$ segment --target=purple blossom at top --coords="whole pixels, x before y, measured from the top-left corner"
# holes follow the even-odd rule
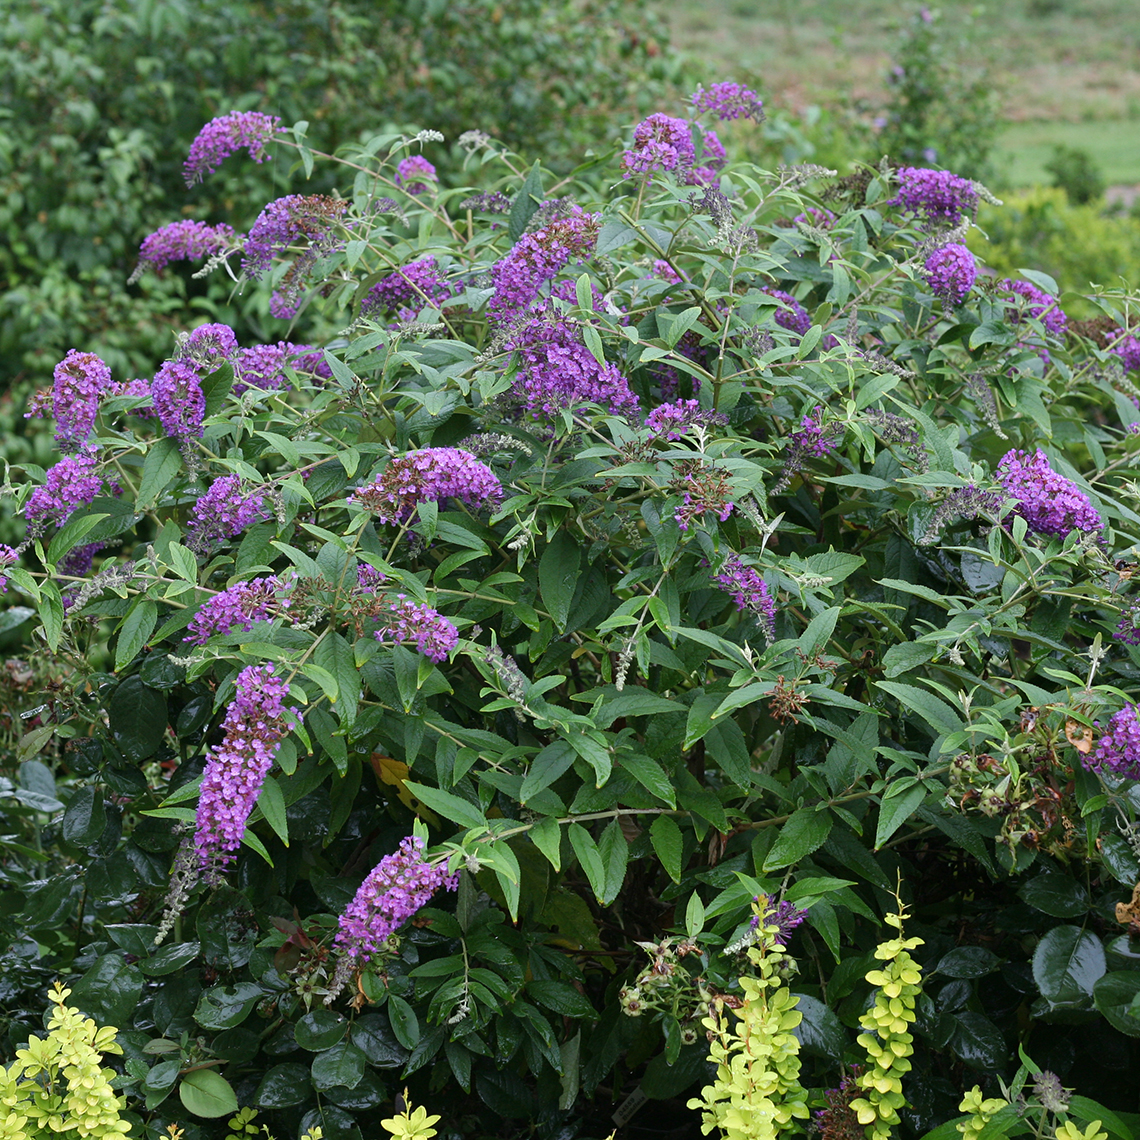
[[[100,397],[111,385],[111,372],[105,362],[95,354],[72,349],[53,371],[53,410],[57,425],[55,437],[62,451],[73,450],[87,441],[94,427]]]
[[[735,82],[719,82],[711,85],[707,90],[699,85],[691,98],[691,104],[697,113],[706,112],[715,114],[720,121],[744,118],[760,121],[763,117],[763,102],[754,91]]]
[[[1116,328],[1110,336],[1110,341],[1116,341],[1111,350],[1120,360],[1126,371],[1140,370],[1140,339],[1122,328]]]
[[[817,405],[811,415],[806,415],[802,418],[800,430],[789,437],[790,445],[806,457],[822,458],[833,452],[840,436],[844,430],[843,425],[836,423],[825,426],[821,426],[822,407]]]
[[[995,475],[1009,496],[1018,500],[1015,512],[1023,517],[1032,531],[1046,536],[1065,537],[1073,528],[1089,534],[1099,532],[1105,524],[1088,498],[1074,482],[1060,475],[1052,469],[1044,452],[1039,447],[1033,456],[1019,450],[1008,451],[1000,461]]]
[[[578,326],[548,314],[542,314],[520,326],[505,345],[518,353],[520,364],[514,390],[523,401],[528,414],[539,419],[552,419],[562,411],[584,403],[598,404],[615,414],[635,414],[640,403],[619,368],[611,363],[600,364],[587,347]]]
[[[241,842],[247,823],[268,772],[298,710],[285,707],[283,702],[288,694],[288,683],[276,674],[275,665],[245,667],[236,680],[236,694],[223,721],[224,740],[208,754],[202,781],[196,820],[195,847],[198,864],[208,885],[217,885]]]
[[[250,278],[259,279],[270,267],[275,257],[292,244],[302,241],[324,245],[333,224],[348,209],[349,201],[324,195],[299,195],[293,194],[277,199],[266,206],[255,221],[245,241],[242,269]]]
[[[25,506],[25,518],[30,525],[41,524],[53,518],[57,527],[61,526],[71,513],[80,506],[90,504],[103,489],[103,482],[97,473],[97,451],[92,447],[87,447],[79,454],[63,458],[46,471],[44,484],[33,491]]]
[[[428,190],[428,183],[438,181],[436,169],[423,155],[414,155],[405,158],[398,164],[395,180],[397,185],[402,187],[406,193],[415,196],[422,194]]]
[[[206,373],[212,372],[225,363],[232,362],[238,351],[238,343],[235,333],[230,326],[220,323],[207,323],[193,329],[182,343],[179,354],[180,358],[190,359],[199,364]]]
[[[278,390],[288,385],[284,369],[288,366],[296,371],[318,372],[327,379],[331,374],[323,358],[323,352],[311,345],[299,345],[286,341],[281,341],[273,345],[261,345],[240,349],[235,360],[235,381],[232,391],[236,397],[252,388],[268,391]]]
[[[651,412],[646,418],[645,425],[651,437],[662,436],[669,440],[680,440],[685,433],[695,426],[708,427],[715,425],[722,426],[728,423],[728,417],[722,413],[709,410],[702,410],[698,400],[680,400],[673,403],[662,404]]]
[[[779,326],[802,337],[811,327],[811,318],[804,307],[791,294],[777,289],[769,288],[760,291],[780,301],[784,307],[777,308],[773,318]]]
[[[663,259],[656,259],[653,263],[653,274],[657,277],[671,284],[680,284],[682,281],[682,277],[672,266],[669,262]]]
[[[155,411],[167,435],[183,441],[192,437],[201,437],[205,412],[205,397],[201,387],[202,367],[189,357],[165,362],[154,377],[151,387]]]
[[[1140,779],[1140,720],[1136,703],[1129,703],[1111,718],[1108,730],[1100,736],[1095,751],[1084,760],[1088,768],[1103,774],[1107,773],[1135,780]]]
[[[387,575],[369,564],[360,563],[357,570],[358,589],[363,593],[377,593],[387,581]]]
[[[213,256],[234,243],[236,239],[235,231],[227,224],[210,225],[204,222],[186,219],[161,227],[144,238],[140,247],[138,264],[130,280],[135,281],[148,266],[157,271],[176,261],[204,259]]]
[[[1027,281],[1007,278],[998,283],[998,292],[1010,295],[1010,322],[1016,324],[1025,318],[1039,321],[1047,333],[1056,337],[1063,337],[1067,327],[1067,316],[1060,307],[1058,299]]]
[[[789,901],[785,900],[778,903],[769,895],[756,896],[754,902],[762,913],[767,912],[764,916],[764,927],[774,926],[778,928],[775,938],[778,943],[786,945],[792,931],[801,924],[807,916],[807,911],[797,907]],[[760,914],[755,914],[751,921],[752,929],[760,929]]]
[[[190,623],[185,641],[204,646],[212,635],[228,634],[237,630],[249,632],[256,622],[269,621],[285,614],[290,605],[289,592],[294,582],[277,577],[262,577],[239,582],[216,594],[201,606]]]
[[[349,499],[371,511],[380,523],[402,523],[413,517],[417,504],[454,498],[477,508],[496,509],[502,499],[502,484],[492,470],[468,452],[457,448],[427,448],[393,459],[372,483],[353,492]]]
[[[927,283],[934,294],[951,306],[956,308],[962,305],[976,281],[977,269],[975,258],[967,247],[958,243],[949,243],[933,250],[926,259],[924,265]]]
[[[412,601],[402,594],[386,598],[383,607],[375,615],[382,623],[374,635],[378,641],[414,644],[419,652],[436,663],[446,660],[458,643],[458,631],[454,624],[429,605]]]
[[[690,125],[688,121],[655,112],[634,128],[632,148],[624,153],[622,164],[623,173],[628,177],[651,174],[661,171],[683,171],[691,168],[696,160]]]
[[[380,309],[396,314],[399,320],[412,320],[428,305],[438,306],[452,295],[452,289],[440,273],[434,256],[428,256],[407,264],[381,279],[369,289],[361,305],[361,315],[368,316]]]
[[[754,567],[746,565],[736,553],[730,553],[723,562],[719,570],[712,578],[715,584],[730,595],[740,611],[750,611],[760,619],[768,641],[774,640],[776,612],[775,602],[767,585]]]
[[[887,204],[900,207],[910,214],[922,217],[927,224],[955,226],[967,215],[972,217],[978,206],[978,194],[972,182],[948,172],[916,167],[905,167],[898,170],[899,190],[897,196]]]
[[[8,579],[4,572],[18,560],[18,555],[16,550],[10,546],[5,544],[0,546],[0,592],[6,592]]]
[[[283,130],[278,117],[258,112],[230,112],[207,123],[192,142],[183,170],[187,186],[192,186],[220,167],[224,159],[244,149],[258,164],[266,159],[265,143],[271,140],[275,134]]]
[[[524,312],[539,296],[540,290],[572,262],[585,260],[592,254],[597,238],[600,222],[598,216],[585,214],[579,207],[573,206],[569,214],[553,221],[543,229],[523,235],[507,255],[493,266],[491,272],[495,293],[488,306],[488,315],[498,321]]]
[[[249,527],[270,517],[270,495],[265,491],[256,487],[243,494],[241,478],[237,475],[228,475],[217,478],[195,504],[187,529],[187,547],[201,555],[228,539],[236,537]]]
[[[458,875],[448,875],[445,862],[429,863],[423,859],[424,840],[414,836],[403,839],[397,852],[385,856],[369,874],[340,918],[334,944],[342,956],[330,985],[326,1003],[330,1003],[344,986],[353,972],[379,952],[390,935],[424,906],[441,886],[453,891],[458,885]]]

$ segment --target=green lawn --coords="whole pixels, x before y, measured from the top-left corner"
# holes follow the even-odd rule
[[[1084,149],[1090,154],[1109,185],[1140,183],[1140,119],[1091,121],[1083,123],[1054,122],[1027,122],[1012,124],[999,137],[994,163],[1003,173],[1008,184],[1015,187],[1050,182],[1050,176],[1043,170],[1057,145]]]

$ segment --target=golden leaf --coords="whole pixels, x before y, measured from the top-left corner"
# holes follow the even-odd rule
[[[371,754],[370,762],[379,782],[394,788],[401,803],[430,825],[439,828],[443,826],[438,816],[424,805],[410,792],[405,783],[410,771],[408,765],[395,759],[376,752]]]
[[[1065,730],[1067,741],[1082,754],[1088,754],[1093,746],[1093,730],[1091,726],[1082,724],[1074,719],[1068,718],[1065,724]]]

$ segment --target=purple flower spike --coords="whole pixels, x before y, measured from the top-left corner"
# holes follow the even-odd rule
[[[189,521],[187,543],[189,548],[199,554],[204,554],[228,539],[236,537],[249,527],[270,517],[270,498],[267,492],[258,488],[243,493],[241,478],[236,475],[227,475],[214,480],[207,492],[198,499]]]
[[[201,437],[205,412],[205,398],[201,386],[201,366],[192,359],[184,358],[164,363],[155,376],[151,386],[155,411],[167,435],[183,441],[189,438]]]
[[[935,224],[954,227],[966,216],[973,217],[978,205],[977,192],[972,182],[946,171],[940,171],[924,168],[909,167],[898,170],[899,193],[887,204],[900,207],[910,214],[922,217],[927,225]]]
[[[761,291],[781,302],[785,308],[778,308],[774,314],[774,318],[777,324],[788,331],[796,333],[802,337],[811,328],[811,318],[804,307],[789,293],[776,289],[765,289]]]
[[[417,650],[430,660],[437,663],[445,661],[458,644],[458,631],[454,624],[429,605],[412,601],[401,594],[397,594],[377,614],[382,624],[374,635],[378,641],[402,644],[414,644]]]
[[[712,85],[706,90],[700,85],[690,99],[695,111],[715,114],[720,121],[748,118],[758,122],[763,118],[763,102],[754,91],[735,82],[721,82]]]
[[[1140,720],[1137,705],[1130,703],[1111,718],[1108,731],[1101,735],[1095,751],[1085,761],[1089,768],[1102,774],[1106,773],[1134,780],[1140,779]]]
[[[722,413],[709,410],[702,411],[698,400],[681,400],[674,403],[663,404],[655,409],[646,417],[645,424],[651,437],[662,436],[669,440],[680,440],[691,428],[699,426],[706,428],[716,425],[721,426],[728,423],[728,417]]]
[[[750,611],[759,618],[769,641],[774,640],[775,632],[776,606],[768,587],[756,569],[743,563],[739,556],[733,553],[728,556],[712,579],[715,584],[730,595],[740,611]]]
[[[206,174],[215,172],[225,159],[241,150],[246,150],[258,164],[266,159],[265,144],[283,130],[278,117],[256,112],[231,112],[212,120],[203,127],[191,145],[188,157],[184,165],[184,176],[188,187],[203,180]]]
[[[793,930],[807,918],[807,910],[799,908],[789,901],[782,901],[778,903],[769,894],[755,897],[754,902],[762,912],[767,910],[764,920],[764,926],[777,926],[776,941],[786,946]],[[751,921],[752,929],[758,929],[760,924],[760,914],[755,914]]]
[[[288,683],[276,674],[275,665],[248,666],[237,676],[236,695],[223,721],[224,739],[208,756],[202,783],[196,821],[195,846],[198,864],[208,885],[217,885],[240,845],[245,828],[267,774],[298,710],[285,708],[283,701],[288,693]]]
[[[30,525],[43,524],[53,518],[57,526],[62,526],[71,513],[80,506],[90,504],[103,488],[103,482],[97,473],[97,453],[94,447],[87,447],[80,454],[63,458],[47,471],[44,484],[33,491],[25,506],[25,518]]]
[[[469,453],[457,448],[427,448],[393,459],[373,483],[354,492],[348,499],[373,512],[380,523],[403,523],[414,515],[417,504],[455,498],[477,508],[495,509],[502,498],[502,483],[488,467]]]
[[[369,290],[361,305],[361,314],[368,317],[379,309],[395,314],[399,320],[414,320],[428,303],[438,307],[453,292],[442,276],[432,255],[412,262],[381,279]]]
[[[458,885],[458,875],[449,875],[444,862],[428,863],[423,859],[424,841],[418,837],[408,837],[401,841],[398,851],[383,858],[369,874],[340,918],[334,944],[342,956],[326,997],[326,1004],[330,1004],[347,982],[352,973],[382,950],[385,942],[400,926],[419,911],[442,886],[453,891]]]
[[[86,442],[94,427],[100,396],[112,385],[110,368],[97,355],[72,349],[54,370],[53,411],[57,422],[56,439],[62,450],[73,450]]]
[[[1117,355],[1126,371],[1140,370],[1140,339],[1121,328],[1116,328],[1109,339],[1117,342],[1110,351]]]
[[[1042,535],[1063,538],[1074,529],[1087,533],[1096,533],[1103,528],[1103,521],[1091,502],[1075,483],[1053,471],[1044,452],[1038,448],[1033,456],[1018,450],[1008,451],[999,462],[996,477],[1009,496],[1018,500],[1015,512],[1023,517],[1031,530]]]
[[[162,227],[147,236],[140,245],[139,262],[130,280],[136,280],[148,266],[157,271],[176,261],[204,259],[213,256],[235,242],[235,231],[225,223],[212,226],[200,221],[182,220]]]
[[[408,194],[415,196],[425,193],[429,188],[428,183],[438,181],[435,167],[420,154],[404,158],[398,165],[395,180]]]
[[[270,268],[275,257],[296,242],[324,244],[336,220],[344,214],[350,202],[324,195],[287,195],[268,204],[255,221],[245,241],[242,269],[251,278],[258,279]]]
[[[926,280],[933,293],[955,309],[962,305],[976,281],[977,269],[975,258],[966,246],[956,243],[950,243],[933,250],[925,261]]]
[[[8,577],[3,572],[13,565],[18,560],[18,555],[15,549],[10,546],[5,544],[0,546],[0,592],[6,592]]]
[[[188,627],[189,631],[184,640],[199,645],[205,645],[213,635],[226,635],[236,630],[251,631],[255,622],[268,621],[285,614],[290,606],[289,593],[293,580],[286,581],[279,577],[263,577],[240,582],[215,595],[202,605]]]

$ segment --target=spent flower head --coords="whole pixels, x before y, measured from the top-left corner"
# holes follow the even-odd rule
[[[217,117],[206,124],[192,142],[184,168],[184,175],[187,186],[192,186],[220,167],[224,159],[242,150],[246,150],[254,161],[260,163],[266,158],[265,145],[278,133],[284,130],[279,117],[257,112],[235,112]]]

